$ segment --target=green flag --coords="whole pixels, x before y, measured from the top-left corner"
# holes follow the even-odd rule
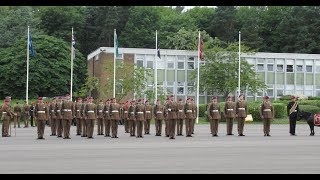
[[[118,52],[118,40],[116,32],[115,34],[115,46],[116,52],[116,56],[117,58],[119,53]]]

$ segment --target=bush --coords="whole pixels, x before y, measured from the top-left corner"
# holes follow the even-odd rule
[[[249,102],[248,105],[248,113],[252,115],[253,121],[261,121],[259,110],[260,110],[260,104],[262,103],[256,102]]]
[[[310,96],[309,95],[308,100],[320,100],[320,96],[316,96],[314,97]]]
[[[316,106],[308,105],[300,105],[299,107],[300,111],[311,112],[312,113],[319,114],[320,112],[320,108]]]
[[[275,118],[283,118],[287,116],[286,108],[286,104],[282,103],[273,103],[275,114]]]
[[[287,95],[283,96],[280,98],[278,98],[282,101],[287,100],[291,100],[291,95]]]
[[[301,105],[308,105],[320,107],[320,100],[304,100],[302,101],[298,101],[298,104]]]
[[[207,104],[200,104],[199,107],[199,117],[206,117],[207,115],[207,111],[206,113],[207,109]]]

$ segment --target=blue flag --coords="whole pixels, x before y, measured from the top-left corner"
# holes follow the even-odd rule
[[[34,56],[34,51],[33,47],[32,40],[30,33],[29,34],[29,50],[31,50],[31,54],[33,58]]]

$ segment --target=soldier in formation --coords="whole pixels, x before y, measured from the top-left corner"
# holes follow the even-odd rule
[[[15,113],[14,120],[14,128],[16,128],[16,123],[19,129],[20,127],[21,113],[22,112],[19,102],[17,101],[15,106],[14,107],[14,115]]]
[[[11,130],[10,133],[9,135],[9,130],[11,125],[10,125],[12,117],[13,119],[14,117],[14,113],[12,112],[12,108],[10,104],[10,98],[6,98],[5,97],[4,104],[1,109],[2,117],[1,115],[1,120],[3,124],[2,125],[2,137],[10,137],[11,135]]]
[[[104,109],[104,105],[103,100],[100,100],[98,105],[97,108],[97,126],[98,130],[97,135],[104,135],[103,131],[104,127],[103,125],[104,117],[104,112],[103,114]]]
[[[218,135],[218,127],[219,121],[221,118],[221,116],[220,107],[218,103],[216,95],[212,97],[212,102],[208,104],[207,110],[208,116],[208,118],[210,122],[210,127],[211,133],[213,137],[217,137]]]
[[[105,133],[105,137],[110,137],[111,122],[110,115],[110,99],[108,99],[107,98],[106,103],[104,107],[104,117]]]
[[[130,137],[134,137],[135,136],[136,124],[135,107],[136,109],[135,100],[132,100],[128,110],[128,114],[129,128]]]
[[[81,117],[82,115],[81,119],[82,123],[81,122],[82,127],[81,125],[82,132],[82,136],[80,137],[87,137],[87,127],[86,114],[85,109],[88,99],[86,98],[85,97],[84,101],[81,106]]]
[[[56,126],[57,122],[57,118],[55,109],[56,105],[56,100],[55,96],[52,100],[52,101],[49,106],[50,123],[51,127],[51,135],[49,136],[55,136],[57,135],[56,131],[57,132]]]
[[[186,137],[192,137],[192,128],[194,117],[193,117],[196,110],[195,109],[195,105],[194,107],[192,103],[191,102],[191,98],[187,98],[187,101],[184,108],[185,115]]]
[[[129,101],[126,101],[126,102],[123,107],[123,113],[124,125],[125,133],[129,133],[129,125],[128,116],[129,118],[128,113],[129,105]]]
[[[170,100],[166,106],[167,110],[168,113],[167,118],[169,122],[169,139],[175,139],[175,132],[177,116],[177,104],[178,103],[174,102],[174,97],[172,94],[170,97]]]
[[[48,114],[47,107],[43,102],[43,98],[41,97],[39,97],[38,100],[38,102],[35,107],[34,112],[36,118],[37,124],[37,129],[38,139],[46,139],[42,136],[44,136],[45,124],[48,118]]]
[[[112,138],[118,138],[117,134],[118,132],[118,124],[120,120],[120,105],[116,102],[116,98],[113,98],[111,103],[109,112],[110,112],[111,125],[112,133]]]
[[[63,131],[64,135],[63,139],[70,139],[70,129],[73,117],[74,117],[74,105],[73,101],[70,100],[70,95],[68,94],[66,94],[65,98],[66,98],[62,103],[62,112],[63,122],[62,120],[63,126]]]
[[[182,131],[183,133],[183,122],[185,118],[184,108],[185,104],[183,104],[181,97],[178,101],[177,110],[178,108],[177,117],[177,136],[183,136]]]
[[[288,103],[287,108],[287,113],[289,117],[289,132],[291,136],[296,136],[295,130],[296,128],[296,122],[298,118],[299,108],[298,101],[297,103],[297,98],[295,96],[291,96],[291,102]]]
[[[146,100],[145,105],[145,111],[146,115],[145,113],[144,129],[145,134],[149,135],[150,133],[150,124],[153,114],[153,109],[148,100]]]
[[[142,99],[140,99],[139,98],[138,103],[135,108],[136,123],[137,129],[137,138],[143,138],[142,134],[144,121],[145,121],[146,108],[145,105],[142,104]]]
[[[227,98],[227,102],[226,100],[224,110],[224,114],[226,121],[227,131],[227,135],[233,135],[232,131],[233,127],[233,121],[235,117],[236,112],[236,108],[235,104],[232,100],[232,98],[233,97],[229,96]]]
[[[63,129],[63,125],[62,118],[63,120],[62,111],[62,98],[61,95],[58,99],[58,103],[57,101],[55,108],[56,116],[57,119],[56,120],[57,138],[63,137],[62,136]]]
[[[264,97],[264,101],[260,106],[260,116],[263,121],[263,128],[264,136],[271,136],[270,133],[270,125],[271,121],[274,117],[274,108],[269,100],[269,97],[267,96]]]
[[[161,100],[157,99],[156,105],[155,105],[153,110],[155,119],[155,121],[156,135],[154,136],[161,136],[162,128],[162,122],[165,118],[167,112],[166,111],[166,107],[161,104]]]
[[[87,133],[87,138],[89,139],[93,139],[94,126],[97,114],[97,109],[96,105],[92,102],[93,100],[93,98],[91,97],[89,97],[88,102],[85,106],[84,110],[85,114],[85,117],[87,128],[86,127]]]
[[[244,99],[243,101],[243,94],[240,94],[238,98],[238,100],[236,104],[236,115],[238,122],[238,136],[246,136],[243,133],[244,127],[245,117],[246,119],[248,112],[247,103]]]
[[[81,135],[82,131],[82,98],[78,98],[76,103],[75,106],[75,110],[74,110],[76,121],[76,133],[77,137],[79,135]]]

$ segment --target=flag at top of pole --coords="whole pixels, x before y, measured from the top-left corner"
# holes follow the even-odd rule
[[[203,49],[202,51],[203,42],[199,34],[200,41],[199,39],[199,59],[202,60],[203,58]]]
[[[31,35],[29,31],[28,30],[29,35],[28,33],[29,39],[29,48],[31,52],[32,57],[34,57],[34,51],[32,41]]]
[[[116,29],[114,29],[114,74],[113,89],[113,98],[115,98],[115,85],[116,81],[115,83],[116,75],[116,56],[117,58],[119,53],[118,50],[118,40],[116,32]]]

